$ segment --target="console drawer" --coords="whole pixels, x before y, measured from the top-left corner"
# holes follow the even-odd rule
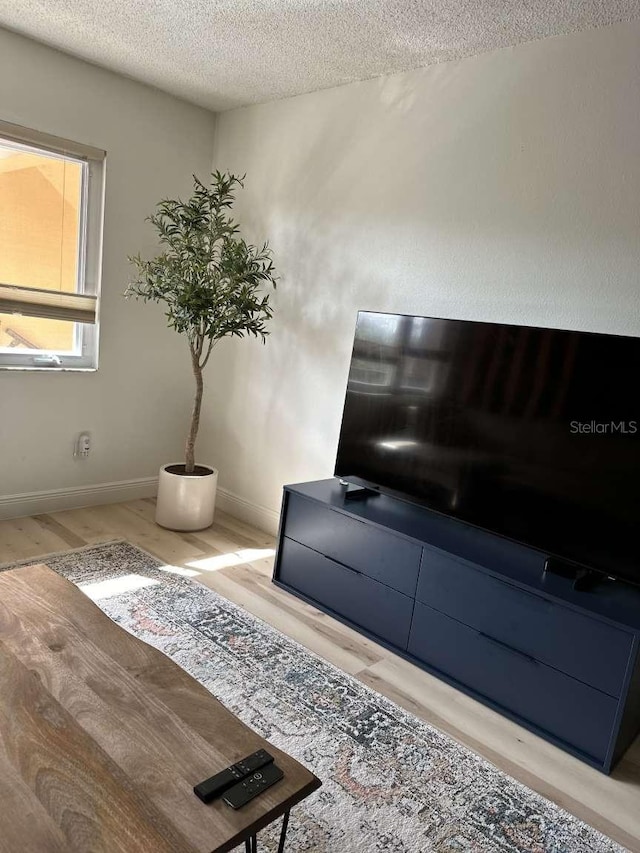
[[[289,493],[287,502],[284,535],[325,555],[337,560],[406,595],[413,597],[415,593],[421,554],[421,546],[393,534],[385,532],[368,522],[358,520],[323,505]]]
[[[278,560],[278,579],[317,602],[399,648],[406,650],[413,608],[413,600],[369,578],[363,574],[341,565],[294,541],[283,536],[281,542]]]
[[[417,590],[418,600],[481,632],[485,632],[548,665],[613,696],[621,695],[632,645],[632,635],[624,631],[501,581],[436,549],[425,547]]]
[[[484,634],[478,632],[437,611],[416,602],[408,649],[409,653],[504,708],[600,762],[604,761],[613,729],[618,702],[613,698],[516,651]]]

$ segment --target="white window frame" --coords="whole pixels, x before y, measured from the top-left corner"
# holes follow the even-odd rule
[[[106,153],[100,149],[22,127],[11,123],[0,121],[0,145],[6,145],[20,150],[68,160],[82,165],[81,193],[82,197],[79,228],[78,263],[78,286],[75,294],[83,294],[95,298],[95,323],[74,322],[76,353],[55,351],[16,349],[0,349],[0,369],[59,372],[70,371],[94,371],[98,369],[100,301],[106,160]]]

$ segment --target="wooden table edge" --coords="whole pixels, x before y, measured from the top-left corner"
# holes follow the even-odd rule
[[[322,781],[312,773],[313,778],[303,790],[293,795],[285,801],[280,806],[276,807],[256,821],[245,831],[239,833],[232,839],[215,848],[211,853],[228,853],[236,848],[245,841],[255,835],[263,829],[272,824],[287,813],[296,805],[305,799],[321,787]]]

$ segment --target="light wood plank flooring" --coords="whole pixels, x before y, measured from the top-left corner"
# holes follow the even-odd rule
[[[213,527],[193,534],[172,533],[154,525],[154,500],[138,500],[125,503],[79,509],[0,522],[0,563],[29,558],[119,538],[129,540],[169,564],[197,573],[194,577],[386,696],[480,754],[512,776],[594,826],[635,853],[640,853],[640,742],[639,738],[610,777],[604,776],[329,617],[271,584],[274,538],[218,511]]]

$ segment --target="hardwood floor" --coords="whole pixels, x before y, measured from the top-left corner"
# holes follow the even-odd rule
[[[30,558],[115,539],[127,539],[167,563],[193,573],[194,577],[418,716],[455,738],[524,784],[545,796],[636,853],[640,853],[640,737],[608,778],[423,671],[271,584],[274,538],[218,511],[213,527],[190,535],[171,532],[154,525],[154,501],[140,500],[125,503],[79,509],[0,522],[0,563]]]

